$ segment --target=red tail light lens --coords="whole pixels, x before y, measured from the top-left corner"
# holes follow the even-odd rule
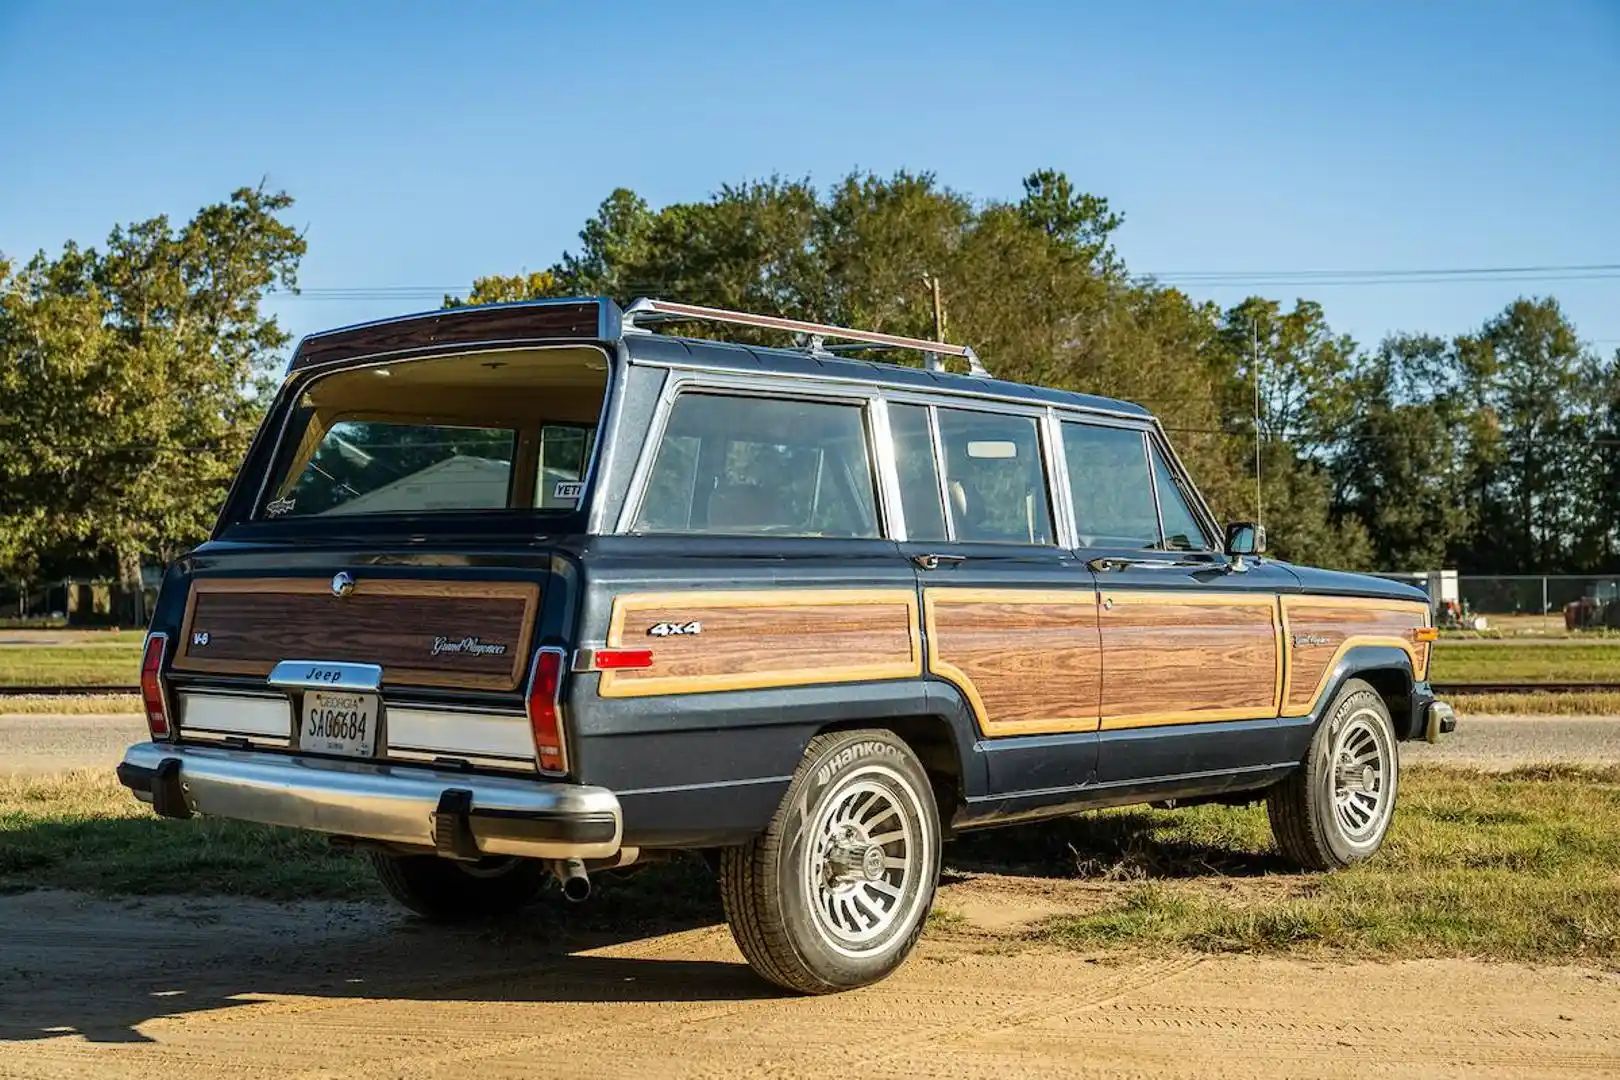
[[[153,739],[167,739],[170,734],[170,726],[160,676],[167,643],[167,634],[153,633],[147,636],[143,654],[140,676],[140,690],[149,731]]]
[[[539,767],[543,772],[561,774],[567,771],[566,743],[563,728],[560,699],[564,660],[563,650],[543,647],[537,654],[530,679],[526,705]]]

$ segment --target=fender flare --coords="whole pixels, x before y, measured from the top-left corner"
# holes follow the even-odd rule
[[[1426,698],[1426,684],[1416,681],[1409,655],[1396,645],[1368,645],[1354,646],[1341,656],[1331,671],[1315,708],[1304,716],[1280,718],[1289,760],[1302,760],[1319,725],[1326,717],[1346,683],[1352,679],[1361,678],[1371,683],[1384,698],[1396,730],[1397,739],[1404,741],[1422,734],[1414,721],[1420,698]]]

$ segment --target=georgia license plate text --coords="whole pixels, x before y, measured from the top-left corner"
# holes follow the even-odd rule
[[[309,691],[305,694],[303,724],[300,737],[300,746],[302,750],[362,757],[373,756],[375,740],[376,697],[368,694],[351,694]]]

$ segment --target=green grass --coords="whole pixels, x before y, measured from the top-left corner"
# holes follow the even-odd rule
[[[1447,640],[1438,643],[1434,649],[1429,678],[1439,683],[1598,682],[1620,683],[1620,641],[1601,643],[1573,640],[1549,644],[1527,644],[1467,643]]]
[[[40,646],[32,645],[0,646],[0,686],[36,685],[65,687],[103,685],[133,686],[138,682],[141,644],[138,638],[133,641]]]
[[[1199,807],[1167,812],[1132,810],[1097,814],[1069,840],[1076,852],[1072,871],[1120,882],[1119,896],[1098,910],[1050,917],[1032,934],[1036,939],[1084,950],[1123,946],[1172,947],[1214,952],[1326,952],[1357,956],[1480,956],[1499,959],[1620,964],[1620,765],[1597,770],[1544,766],[1497,774],[1430,768],[1408,770],[1394,829],[1375,860],[1331,874],[1269,877],[1284,870],[1273,854],[1264,810]]]
[[[947,849],[947,873],[969,871],[1068,879],[1083,885],[1080,902],[999,944],[1052,943],[1081,950],[1168,948],[1218,952],[1333,954],[1348,956],[1466,956],[1620,966],[1620,766],[1597,769],[1546,766],[1497,774],[1426,767],[1405,772],[1400,810],[1385,849],[1370,862],[1331,874],[1296,874],[1275,853],[1263,809],[1205,806],[1166,811],[1131,808],[964,836]],[[51,777],[0,779],[0,892],[55,887],[99,894],[225,894],[271,899],[382,900],[366,861],[333,849],[319,836],[229,822],[159,820],[101,771]],[[721,916],[713,879],[696,859],[688,858],[616,880],[604,873],[593,901],[567,916],[575,925],[652,932],[717,922]],[[945,906],[930,919],[930,933],[971,933],[968,921]]]
[[[367,858],[331,846],[322,835],[201,817],[182,822],[158,818],[119,784],[109,771],[95,770],[41,777],[0,777],[0,894],[42,888],[75,890],[101,895],[231,895],[270,900],[387,901]],[[566,906],[570,924],[578,928],[655,933],[719,922],[722,918],[717,887],[702,861],[692,856],[625,874],[602,872],[592,876],[597,887],[588,906]]]
[[[366,863],[331,849],[321,836],[233,822],[194,819],[185,823],[160,819],[125,790],[107,770],[53,776],[0,778],[0,892],[46,887],[114,894],[201,893],[243,895],[275,900],[377,897],[381,895]]]

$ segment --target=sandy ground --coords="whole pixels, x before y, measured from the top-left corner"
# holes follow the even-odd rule
[[[1475,765],[1490,768],[1505,768],[1523,764],[1554,762],[1611,764],[1620,761],[1620,717],[1464,717],[1459,721],[1459,729],[1433,746],[1421,742],[1402,744],[1404,761]],[[0,715],[0,773],[42,773],[82,767],[113,767],[127,746],[146,737],[143,720],[133,715]]]
[[[1591,971],[1434,961],[1362,966],[1234,957],[1094,956],[1043,950],[1008,951],[967,931],[927,940],[896,976],[866,991],[812,1000],[778,996],[750,975],[722,926],[629,941],[548,941],[523,925],[454,932],[429,929],[368,905],[276,905],[220,900],[89,901],[69,894],[34,893],[0,900],[0,1078],[195,1076],[339,1078],[848,1076],[854,1068],[885,1077],[1587,1077],[1620,1075],[1620,977]]]
[[[853,1069],[889,1077],[1488,1077],[1620,1077],[1620,974],[1565,967],[1536,968],[1455,960],[1375,964],[1183,954],[1081,954],[1020,945],[1018,928],[1076,899],[1050,893],[1068,884],[993,875],[961,875],[941,890],[940,905],[961,917],[929,935],[897,975],[865,991],[813,1000],[779,996],[751,975],[722,925],[618,939],[560,936],[556,920],[527,920],[463,930],[434,929],[373,904],[272,904],[223,898],[96,899],[52,891],[0,897],[0,1080],[153,1077],[443,1078],[848,1076]],[[133,717],[0,717],[0,769],[110,766],[142,727]],[[1477,720],[1478,735],[1412,756],[1483,761],[1614,758],[1617,721]]]

